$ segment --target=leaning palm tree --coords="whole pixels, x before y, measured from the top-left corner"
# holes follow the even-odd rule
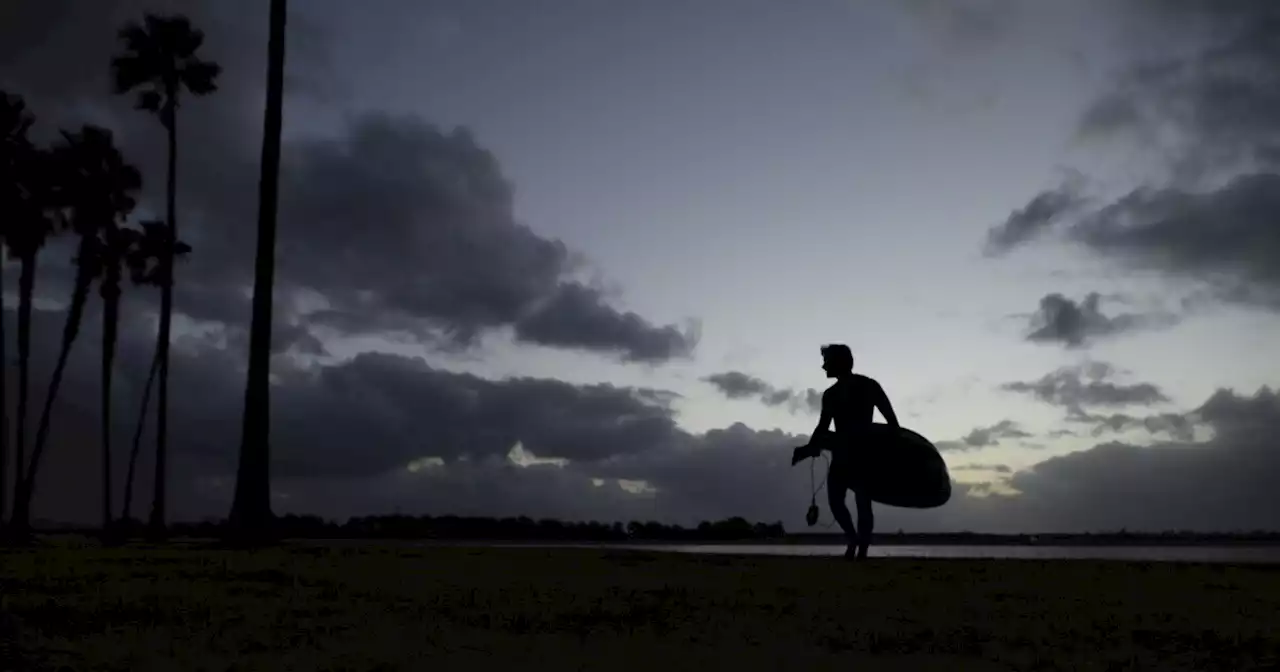
[[[218,64],[201,59],[197,53],[203,44],[204,36],[185,16],[162,16],[146,14],[141,23],[129,23],[119,31],[119,36],[124,44],[124,53],[114,58],[111,65],[116,93],[137,92],[137,107],[157,115],[167,133],[168,159],[166,194],[166,219],[170,241],[178,241],[176,214],[177,147],[177,113],[180,95],[184,90],[198,97],[217,91],[216,80],[221,70]],[[172,317],[173,252],[167,251],[161,261],[161,272],[167,279],[162,283],[159,328],[157,340],[158,380],[158,400],[154,496],[149,525],[152,534],[158,536],[163,533],[166,517],[166,486],[169,350]]]
[[[143,432],[145,428],[145,420],[159,366],[159,359],[153,356],[148,375],[143,390],[138,421],[136,425],[129,458],[120,520],[122,529],[127,536],[135,527],[134,520],[132,516],[132,504],[137,460],[139,456],[142,443]]]
[[[92,285],[102,271],[102,231],[113,222],[122,221],[136,205],[135,193],[141,188],[141,176],[137,169],[126,162],[114,143],[111,132],[94,126],[86,126],[77,133],[62,132],[63,141],[52,149],[52,157],[59,177],[60,191],[56,205],[66,214],[66,223],[78,240],[75,258],[76,271],[61,346],[38,425],[30,463],[20,483],[13,519],[14,526],[21,534],[29,530],[30,509],[40,462],[48,439],[53,409],[71,351],[77,337]]]
[[[25,467],[26,428],[28,416],[31,319],[38,254],[55,229],[56,211],[51,206],[51,198],[56,188],[48,153],[38,149],[25,140],[25,130],[32,122],[20,98],[0,93],[4,101],[6,138],[6,163],[14,172],[15,179],[3,181],[16,201],[5,205],[4,242],[9,257],[20,264],[17,332],[18,376],[14,442],[13,477],[0,480],[14,483],[15,508]]]
[[[126,261],[130,269],[131,277],[135,284],[149,286],[160,286],[163,279],[160,273],[159,262],[170,248],[167,228],[162,221],[144,221],[133,246],[129,250]],[[122,526],[132,528],[132,504],[137,460],[140,452],[145,419],[158,369],[159,359],[153,356],[141,401],[141,409],[133,438],[128,464],[121,517]],[[172,246],[175,257],[183,256],[191,251],[190,246],[178,240]]]
[[[268,51],[267,90],[259,190],[258,229],[249,358],[241,442],[235,493],[229,521],[234,534],[244,540],[262,539],[271,521],[269,467],[269,369],[271,349],[272,305],[276,228],[276,217],[282,118],[283,79],[287,9],[286,0],[271,0]]]
[[[119,306],[124,268],[135,254],[134,250],[141,235],[137,230],[120,226],[114,219],[103,223],[96,264],[101,272],[99,291],[103,302],[102,325],[100,423],[102,466],[102,532],[105,538],[113,538],[115,533],[112,516],[112,471],[111,467],[112,399],[113,366],[118,336]]]

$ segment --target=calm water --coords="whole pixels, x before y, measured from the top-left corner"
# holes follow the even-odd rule
[[[1280,545],[1238,546],[1088,546],[944,545],[889,545],[872,546],[869,554],[873,557],[937,558],[1047,559],[1087,559],[1174,562],[1267,563],[1280,564]],[[834,544],[620,544],[432,541],[404,540],[333,540],[298,540],[292,543],[330,545],[363,545],[368,544],[415,547],[434,546],[470,546],[538,548],[606,548],[683,553],[796,556],[836,556],[844,553],[844,545]]]
[[[1110,546],[920,545],[884,545],[871,547],[869,555],[873,557],[934,558],[1049,559],[1088,559],[1171,562],[1280,563],[1280,546]],[[608,548],[680,553],[709,554],[800,556],[837,556],[843,554],[845,546],[834,544],[805,545],[775,544],[566,544],[490,543],[481,545],[497,547],[584,548]]]
[[[1097,559],[1174,562],[1280,563],[1280,546],[1222,546],[1046,546],[884,545],[870,548],[871,557],[1045,559]],[[808,556],[831,556],[844,554],[844,547],[840,545],[787,545],[674,544],[670,545],[617,545],[612,547],[688,553]]]

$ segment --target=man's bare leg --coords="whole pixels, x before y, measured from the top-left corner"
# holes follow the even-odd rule
[[[857,524],[857,530],[859,531],[857,555],[859,559],[866,558],[871,541],[874,527],[874,514],[872,508],[872,502],[868,496],[855,492],[855,500],[858,517]]]
[[[828,474],[827,486],[828,504],[833,516],[844,533],[847,543],[845,558],[854,559],[858,545],[858,532],[845,502],[847,489],[847,485],[838,475],[834,464]]]

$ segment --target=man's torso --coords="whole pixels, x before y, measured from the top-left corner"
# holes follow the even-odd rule
[[[823,393],[823,406],[830,414],[834,422],[836,432],[847,433],[854,432],[872,423],[878,384],[871,378],[854,373],[847,378],[839,380]]]

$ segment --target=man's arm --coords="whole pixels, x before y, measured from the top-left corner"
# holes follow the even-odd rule
[[[826,433],[829,429],[832,419],[831,414],[826,407],[825,397],[822,410],[821,410],[819,422],[811,436],[810,443],[811,445],[815,443],[820,435]]]
[[[802,460],[810,457],[817,458],[821,453],[822,447],[827,443],[818,440],[819,436],[828,431],[832,420],[832,416],[827,407],[825,394],[824,393],[819,422],[812,434],[808,445],[794,448],[792,462],[793,466]]]
[[[886,394],[881,385],[877,382],[874,387],[875,389],[875,399],[874,403],[886,420],[889,425],[895,427],[900,427],[898,419]]]

